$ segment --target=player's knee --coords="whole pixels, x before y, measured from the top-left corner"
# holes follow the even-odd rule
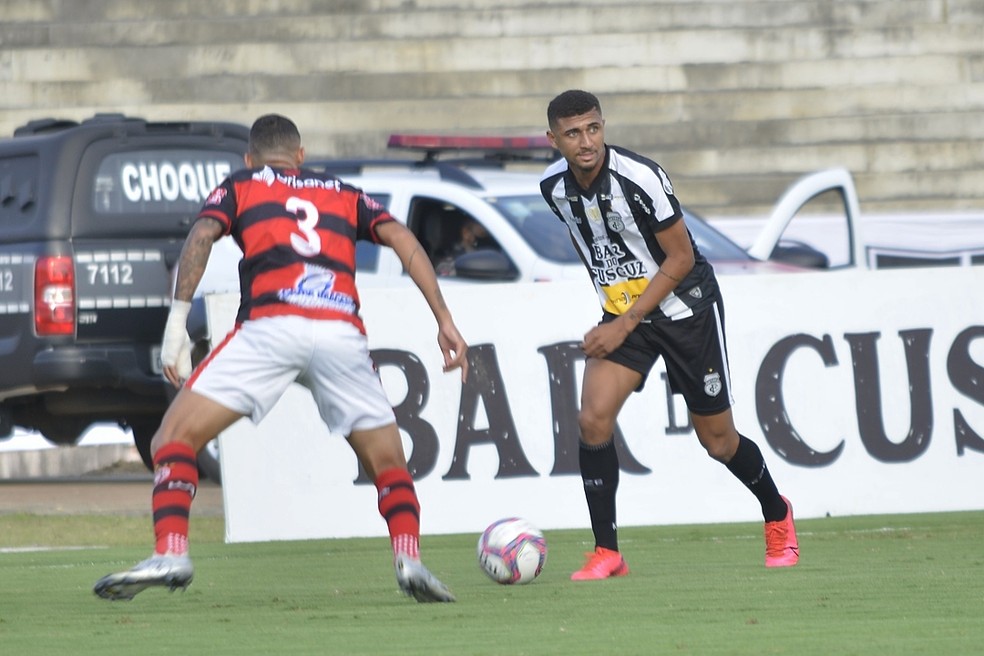
[[[164,432],[159,428],[152,439],[150,446],[150,451],[153,457],[162,448],[167,445],[172,443],[179,442],[186,444],[192,448],[197,454],[198,448],[191,440],[177,438],[173,433]]]
[[[401,436],[395,423],[375,429],[353,431],[348,438],[349,443],[367,474],[373,479],[381,472],[394,468],[407,468],[407,463]]]
[[[732,457],[737,449],[738,441],[737,434],[725,433],[706,435],[698,435],[700,443],[711,458],[722,463],[727,463]]]
[[[592,445],[602,444],[611,438],[614,428],[613,422],[588,411],[582,409],[578,416],[578,423],[582,442]]]
[[[172,413],[168,412],[151,440],[150,450],[152,455],[167,444],[178,442],[186,444],[192,448],[196,453],[209,441],[205,435],[199,435],[188,420],[179,413]]]
[[[729,459],[731,454],[727,452],[727,450],[722,447],[721,443],[716,442],[704,445],[707,454],[713,459],[719,462],[725,463]]]

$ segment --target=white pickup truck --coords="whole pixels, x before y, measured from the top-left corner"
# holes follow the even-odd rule
[[[858,202],[851,176],[841,169],[811,174],[795,183],[749,242],[751,252],[719,259],[709,250],[727,300],[736,422],[769,453],[770,469],[795,501],[799,518],[981,508],[980,463],[984,448],[984,331],[977,306],[966,301],[968,290],[980,288],[978,268],[872,270],[859,231]],[[565,502],[576,479],[579,339],[597,319],[597,303],[586,280],[563,280],[568,265],[582,277],[581,264],[551,264],[546,258],[523,260],[517,245],[527,224],[513,225],[495,205],[513,194],[541,203],[532,182],[487,193],[464,180],[441,179],[429,163],[409,181],[389,182],[383,171],[342,174],[376,195],[389,194],[388,206],[413,225],[415,198],[487,218],[515,284],[447,284],[444,294],[470,347],[471,372],[466,382],[445,374],[433,341],[433,318],[419,297],[393,285],[362,289],[363,312],[376,362],[405,439],[418,491],[428,502],[428,533],[480,531],[489,515],[517,512],[548,528],[584,527],[583,509]],[[221,443],[228,541],[246,541],[375,535],[386,528],[351,504],[323,504],[323,500],[373,492],[351,458],[338,457],[338,443],[319,421],[309,394],[292,388],[259,426],[240,421],[212,445]],[[616,432],[623,467],[621,525],[755,520],[756,509],[711,465],[693,440],[686,410],[656,370],[649,385],[627,402]],[[793,268],[768,262],[784,230],[822,216],[825,235],[843,238],[844,252],[831,257],[826,270],[766,275],[730,275],[736,257],[739,272]],[[221,334],[235,317],[236,294],[208,296],[215,334]],[[652,503],[653,494],[666,489],[700,490],[684,504]],[[373,274],[390,283],[403,275],[379,254]],[[268,485],[258,489],[251,478],[257,467],[267,467]],[[271,439],[277,442],[278,467],[269,468]],[[781,253],[815,256],[815,251],[793,247]],[[539,225],[564,227],[550,215]],[[547,285],[530,281],[545,277],[557,280]]]
[[[844,168],[834,168],[803,176],[782,196],[769,217],[734,217],[712,221],[713,225],[736,242],[746,247],[748,254],[755,259],[765,259],[777,244],[805,243],[829,256],[829,268],[891,269],[942,266],[968,266],[984,264],[984,211],[940,212],[925,211],[915,212],[861,213],[852,175]]]
[[[414,231],[436,263],[456,238],[462,221],[473,220],[482,225],[488,235],[479,251],[455,260],[455,277],[472,280],[526,282],[579,279],[585,274],[564,225],[555,218],[539,195],[539,173],[554,154],[545,138],[439,137],[393,135],[390,145],[423,153],[415,159],[346,161],[314,160],[307,165],[333,173],[371,194]],[[853,233],[858,199],[849,172],[838,169],[807,176],[794,185],[776,208],[753,252],[746,251],[695,213],[684,206],[687,224],[702,252],[722,273],[827,268],[830,262],[822,253],[803,244],[783,244],[780,240],[782,230],[805,204],[832,191],[843,197],[848,207],[846,231]],[[360,250],[357,264],[360,287],[389,285],[405,275],[396,256],[388,250],[365,245]],[[479,152],[477,156],[448,159],[449,152]],[[506,161],[528,165],[526,171],[506,170]],[[535,169],[529,169],[530,162],[539,162]]]
[[[550,211],[540,195],[538,180],[545,163],[556,156],[544,137],[449,137],[393,135],[390,145],[423,154],[409,159],[375,160],[321,160],[311,157],[305,166],[332,173],[366,191],[415,232],[436,265],[458,235],[462,221],[474,220],[483,226],[487,234],[479,249],[454,259],[454,277],[442,277],[442,284],[470,284],[496,282],[588,281],[565,227]],[[853,180],[847,170],[833,169],[810,174],[797,182],[781,197],[754,246],[747,251],[684,206],[685,220],[700,250],[722,275],[804,271],[831,268],[829,257],[807,244],[781,241],[783,231],[803,208],[816,201],[828,211],[833,198],[845,208],[843,230],[852,244],[850,259],[841,266],[865,265],[855,233],[858,202]],[[383,288],[410,284],[394,251],[361,241],[357,250],[357,279],[360,289]],[[198,293],[238,291],[235,261],[240,255],[235,245],[224,239],[215,251]],[[200,456],[201,467],[212,480],[220,480],[216,439]],[[210,338],[204,323],[191,335],[202,344]],[[527,170],[513,170],[517,164]]]

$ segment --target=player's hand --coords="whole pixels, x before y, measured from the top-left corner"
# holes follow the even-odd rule
[[[190,312],[191,302],[173,300],[171,308],[166,325],[162,344],[161,357],[164,376],[173,385],[178,389],[192,373],[191,357],[191,341],[187,331],[187,318]]]
[[[460,368],[462,384],[467,380],[468,366],[467,354],[468,346],[453,323],[448,322],[440,327],[438,335],[438,342],[442,351],[444,359],[443,371],[446,373]]]
[[[619,320],[614,320],[594,327],[586,333],[581,345],[582,350],[588,357],[601,358],[605,357],[620,347],[631,331]]]

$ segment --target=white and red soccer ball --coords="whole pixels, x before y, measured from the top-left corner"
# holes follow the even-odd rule
[[[547,551],[546,543],[542,532],[526,520],[514,517],[498,520],[487,527],[479,539],[477,547],[478,561],[481,568],[491,579],[501,584],[525,584],[533,581],[541,572],[546,561]]]

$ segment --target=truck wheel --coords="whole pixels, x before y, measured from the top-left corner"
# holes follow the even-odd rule
[[[200,473],[217,485],[221,485],[221,469],[219,457],[219,452],[218,437],[207,443],[206,446],[199,451],[197,460]]]
[[[145,421],[141,420],[130,424],[134,439],[134,443],[144,463],[150,471],[153,471],[153,462],[150,447],[151,440],[159,425],[159,421]],[[218,440],[214,439],[210,442],[199,452],[197,460],[199,475],[207,478],[218,485],[221,485],[221,470],[218,451]]]
[[[149,471],[153,471],[153,462],[151,452],[151,441],[160,423],[160,418],[148,420],[144,419],[128,423],[131,429],[135,446],[143,462]]]

